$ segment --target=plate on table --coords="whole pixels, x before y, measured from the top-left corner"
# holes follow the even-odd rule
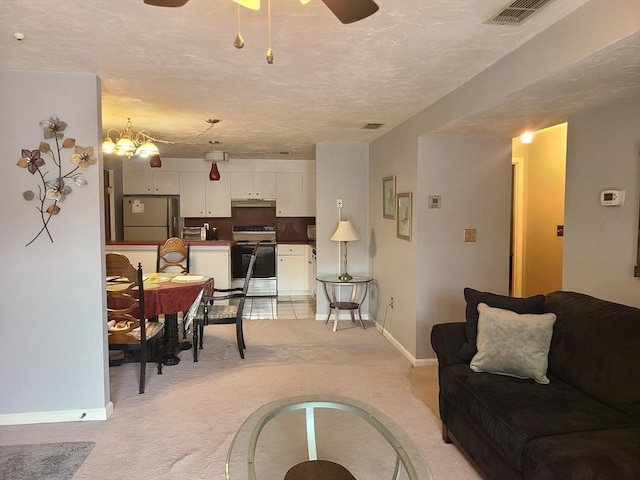
[[[133,322],[125,322],[123,321],[119,322],[111,321],[109,322],[108,323],[108,332],[113,333],[125,333],[131,331],[132,323]]]
[[[110,291],[114,292],[126,290],[133,284],[131,283],[108,283],[106,287],[107,290]]]
[[[143,282],[144,290],[150,290],[160,288],[160,284],[149,281],[145,281]],[[138,290],[138,286],[134,286],[136,287],[133,287],[133,290]]]
[[[172,273],[151,273],[143,275],[143,280],[145,284],[148,282],[161,283],[169,281],[178,274]]]
[[[174,277],[170,280],[173,282],[180,283],[185,283],[200,282],[205,281],[207,277],[200,275],[179,275]]]

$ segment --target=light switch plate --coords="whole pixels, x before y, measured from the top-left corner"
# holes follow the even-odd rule
[[[464,242],[476,242],[476,229],[472,228],[470,229],[464,229]]]

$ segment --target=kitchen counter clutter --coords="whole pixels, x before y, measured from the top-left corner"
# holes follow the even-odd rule
[[[214,278],[217,288],[231,288],[230,247],[236,243],[229,240],[220,240],[216,241],[185,241],[190,247],[190,273]],[[144,273],[155,272],[156,266],[157,250],[159,242],[155,241],[119,241],[106,243],[106,252],[117,252],[127,256],[133,265],[142,264]]]

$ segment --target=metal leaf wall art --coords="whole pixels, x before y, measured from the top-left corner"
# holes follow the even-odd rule
[[[54,115],[47,120],[40,122],[43,132],[44,140],[48,140],[55,144],[53,149],[50,143],[41,141],[37,150],[22,149],[20,158],[17,165],[38,178],[37,192],[30,190],[23,192],[23,198],[27,201],[34,201],[38,204],[36,208],[41,218],[42,226],[35,236],[25,245],[28,246],[34,242],[41,234],[46,233],[52,243],[53,238],[49,229],[49,223],[51,219],[62,211],[62,204],[73,191],[68,184],[72,182],[79,187],[87,185],[87,178],[81,173],[92,165],[97,163],[93,147],[84,148],[76,145],[75,140],[71,138],[63,139],[67,124]],[[67,173],[63,173],[62,158],[62,149],[74,149],[74,153],[70,155],[69,160],[72,165]],[[51,160],[54,167],[51,173],[47,168],[44,156]]]

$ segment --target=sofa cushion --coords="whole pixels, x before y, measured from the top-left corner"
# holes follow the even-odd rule
[[[591,398],[556,377],[551,377],[551,384],[545,385],[512,377],[473,372],[468,366],[458,364],[444,368],[440,375],[440,399],[454,407],[441,410],[447,415],[458,412],[490,438],[493,446],[508,463],[518,470],[522,470],[522,454],[528,441],[537,437],[584,431],[636,427],[638,423],[634,419]],[[441,418],[445,424],[449,424],[448,418]]]
[[[491,307],[500,308],[512,311],[519,314],[538,314],[545,313],[544,308],[544,295],[538,295],[526,298],[521,298],[505,296],[487,292],[483,292],[469,288],[464,288],[464,297],[466,301],[466,323],[465,327],[466,341],[462,346],[460,350],[460,355],[468,363],[477,352],[476,340],[477,334],[477,326],[479,315],[477,308],[479,303],[484,303]]]
[[[556,319],[556,315],[552,313],[540,314],[518,314],[509,310],[490,307],[481,302],[478,306],[479,316],[478,324],[477,347],[478,351],[471,361],[470,366],[473,371],[515,376],[521,378],[531,378],[542,384],[548,384],[549,380],[547,376],[548,353],[553,331],[553,325]]]
[[[557,318],[549,354],[549,364],[548,371],[588,394],[631,415],[640,421],[640,309],[610,302],[579,293],[562,291],[548,294],[545,301],[545,309],[556,314]]]
[[[523,462],[527,480],[635,480],[640,478],[640,428],[583,432],[538,438],[529,442],[525,447]]]

